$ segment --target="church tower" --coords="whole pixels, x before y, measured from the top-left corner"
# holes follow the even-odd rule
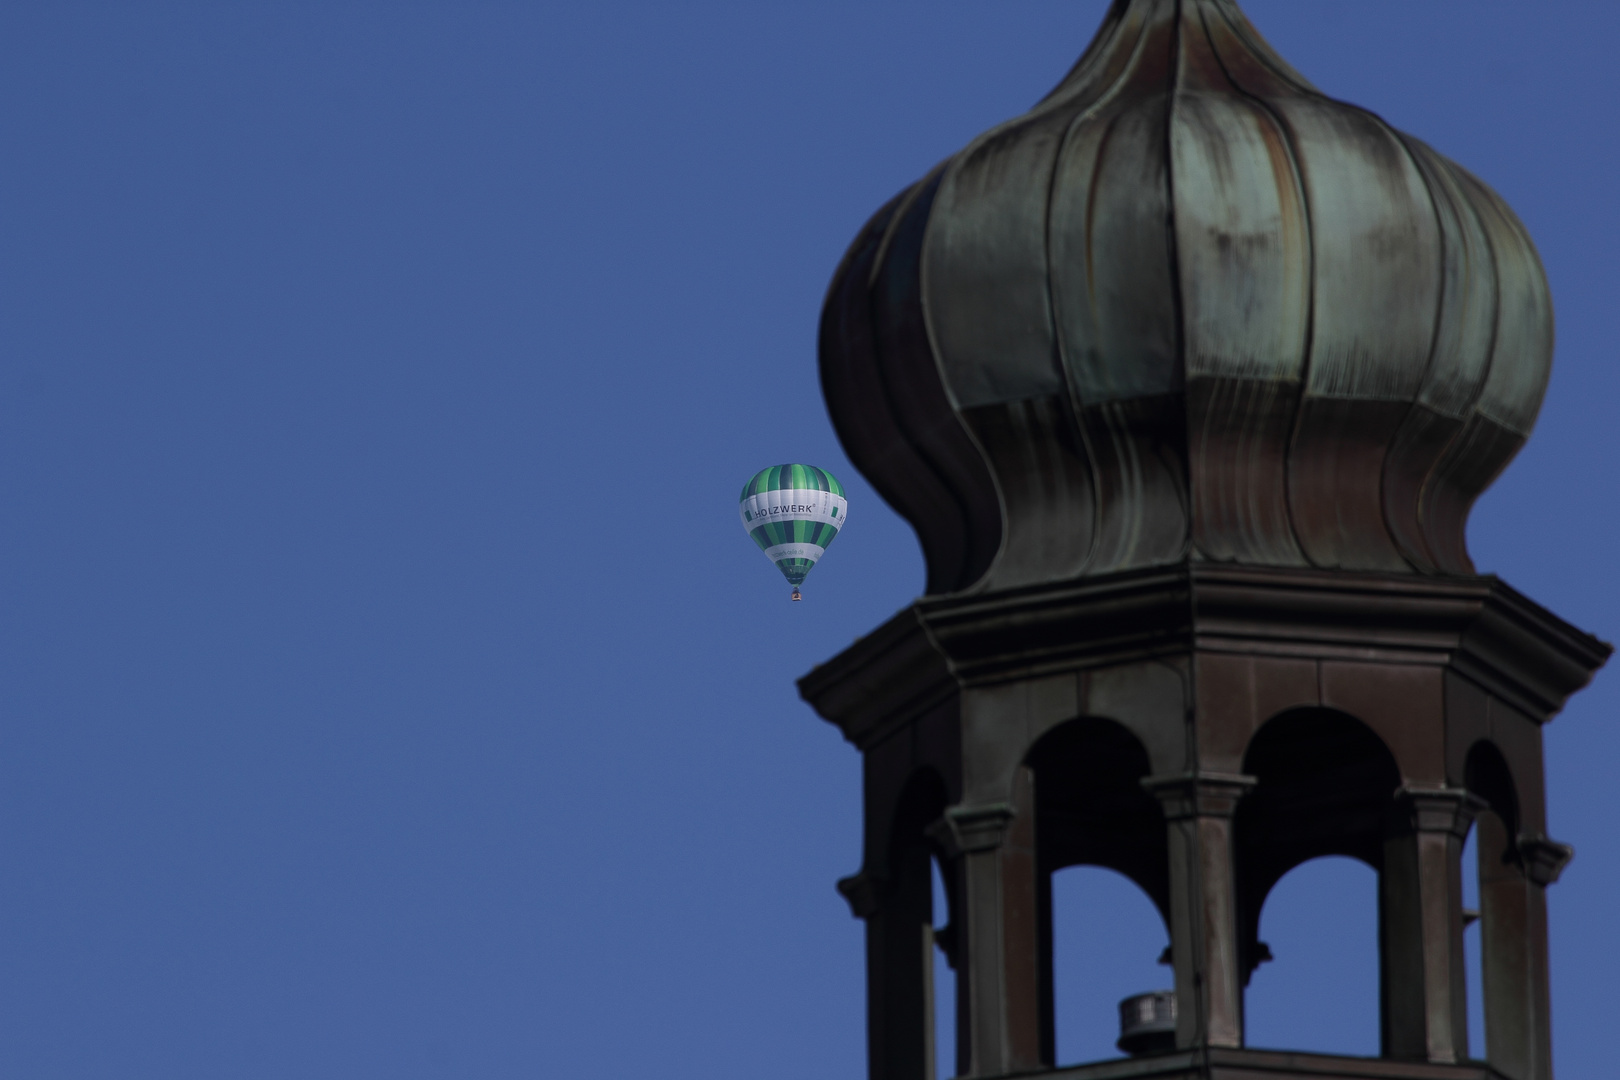
[[[1529,436],[1550,372],[1553,321],[1546,279],[1527,233],[1499,196],[1469,172],[1367,111],[1324,97],[1267,46],[1231,0],[1118,0],[1074,70],[1033,110],[987,132],[881,208],[855,240],[834,279],[823,315],[819,363],[826,402],[849,458],[916,530],[927,560],[927,594],[800,682],[802,695],[863,753],[865,830],[862,869],[838,885],[866,926],[870,1080],[935,1080],[931,963],[936,937],[957,970],[957,1055],[942,1077],[1551,1079],[1545,891],[1572,854],[1546,831],[1541,728],[1607,659],[1611,649],[1472,565],[1464,541],[1469,509]],[[1264,953],[1258,919],[1269,890],[1289,869],[1320,855],[1354,856],[1378,871],[1382,1056],[1376,1060],[1245,1048],[1243,990]],[[1050,886],[1052,872],[1080,863],[1118,870],[1152,898],[1169,928],[1174,1038],[1127,1059],[1055,1069]],[[1464,872],[1480,875],[1486,1062],[1467,1061],[1462,891]],[[930,862],[946,880],[949,912],[931,911]],[[1460,865],[1469,830],[1478,831],[1478,870]]]

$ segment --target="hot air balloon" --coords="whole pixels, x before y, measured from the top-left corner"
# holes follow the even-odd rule
[[[841,485],[825,470],[802,464],[785,464],[764,469],[755,475],[742,490],[739,511],[743,526],[762,551],[782,572],[793,587],[791,600],[801,600],[799,586],[843,526],[847,515],[847,502]]]

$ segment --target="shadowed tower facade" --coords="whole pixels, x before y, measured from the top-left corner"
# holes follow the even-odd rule
[[[864,863],[840,888],[866,926],[871,1080],[1058,1074],[1068,1077],[1399,1077],[1546,1080],[1551,1077],[1545,892],[1571,854],[1546,833],[1541,728],[1608,657],[1610,649],[1471,565],[1464,539],[1469,508],[1528,438],[1551,370],[1552,316],[1546,281],[1528,234],[1500,197],[1462,168],[1368,112],[1324,97],[1270,49],[1229,0],[1118,0],[1075,68],[1035,109],[984,134],[883,207],[856,238],[834,279],[823,315],[819,364],[828,409],[851,461],[917,531],[928,564],[927,595],[801,681],[801,693],[864,754]],[[1266,951],[1256,935],[1266,894],[1288,870],[1322,854],[1356,857],[1378,872],[1382,1055],[1374,1060],[1245,1048],[1243,990]],[[1124,1060],[1055,1068],[1050,875],[1073,864],[1111,867],[1145,890],[1169,927],[1175,1010],[1174,1045]],[[1480,875],[1486,1062],[1468,1061],[1461,880]],[[957,970],[957,1060],[933,1061],[932,955],[937,940]],[[941,867],[949,911],[932,911],[930,864]],[[1460,865],[1468,832],[1477,830],[1478,869]]]

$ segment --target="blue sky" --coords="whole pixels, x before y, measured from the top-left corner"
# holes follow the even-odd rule
[[[323,4],[9,3],[0,21],[0,1074],[44,1078],[859,1076],[863,1067],[861,934],[831,884],[858,865],[858,755],[796,699],[793,680],[910,601],[923,582],[916,540],[844,460],[819,397],[813,353],[821,295],[844,246],[882,201],[989,125],[1026,109],[1065,72],[1099,22],[1100,2],[1057,3]],[[1586,630],[1620,638],[1620,583],[1613,554],[1620,259],[1613,4],[1251,0],[1249,16],[1324,91],[1369,107],[1469,167],[1506,195],[1536,239],[1552,282],[1560,339],[1537,435],[1473,514],[1475,560]],[[1620,876],[1613,676],[1601,676],[1547,731],[1551,830],[1579,853],[1552,896],[1555,1046],[1562,1078],[1601,1077],[1620,945],[1611,914]],[[1251,990],[1251,1037],[1353,1051],[1376,1042],[1370,872],[1325,862],[1286,882],[1264,931],[1278,956]],[[1164,980],[1143,901],[1098,872],[1061,883],[1060,1050],[1073,1061],[1107,1052],[1113,999]],[[734,520],[735,492],[755,469],[787,459],[823,464],[850,489],[852,520],[796,604]]]

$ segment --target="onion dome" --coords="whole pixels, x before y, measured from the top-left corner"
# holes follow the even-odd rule
[[[927,559],[929,593],[998,589],[1185,561],[1452,575],[1473,573],[1463,534],[1471,505],[1528,437],[1549,377],[1553,320],[1545,276],[1526,230],[1496,193],[1463,169],[1368,111],[1324,97],[1273,52],[1230,0],[1116,0],[1095,40],[1063,82],[1031,111],[984,134],[883,207],[855,240],[835,278],[822,316],[820,372],[832,420],[851,460],[918,532]]]

